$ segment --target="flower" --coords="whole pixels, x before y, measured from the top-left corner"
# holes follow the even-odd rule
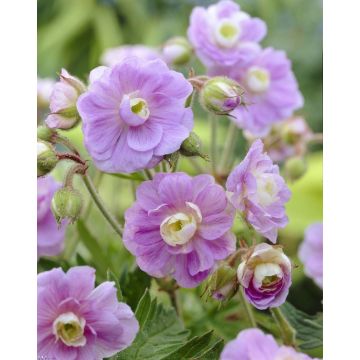
[[[77,78],[71,75],[64,69],[61,69],[60,80],[54,86],[50,99],[50,108],[51,112],[47,117],[45,121],[49,128],[65,129],[69,129],[75,126],[80,119],[76,107],[76,102],[80,94],[82,94],[86,89],[85,85]]]
[[[215,267],[216,261],[224,259],[235,250],[235,236],[230,230],[232,226],[234,217],[234,210],[229,205],[223,188],[215,183],[213,177],[209,175],[199,175],[192,178],[184,173],[174,173],[170,174],[157,173],[152,181],[143,182],[138,188],[136,194],[136,202],[125,212],[124,246],[136,257],[138,266],[144,271],[155,277],[173,276],[181,287],[195,287],[209,275]]]
[[[129,57],[136,57],[140,58],[144,60],[153,60],[157,59],[161,57],[159,52],[154,48],[149,47],[142,45],[126,45],[124,46],[116,47],[107,49],[102,56],[100,62],[104,65],[111,67],[123,61]]]
[[[279,174],[279,170],[278,166],[274,164],[266,153],[263,153],[263,144],[259,138],[251,146],[245,158],[230,174],[227,180],[226,185],[230,201],[237,210],[241,212],[246,219],[254,228],[258,232],[275,244],[277,238],[278,228],[282,228],[286,226],[288,219],[285,213],[285,209],[284,205],[289,199],[291,194],[284,180]]]
[[[89,74],[92,81],[87,92],[80,96],[77,106],[83,122],[84,141],[87,149],[99,169],[106,172],[132,172],[146,168],[151,168],[161,161],[164,155],[172,153],[180,148],[182,142],[188,137],[193,126],[193,114],[191,109],[184,106],[186,98],[192,93],[192,87],[182,74],[170,70],[162,60],[145,61],[138,58],[130,58],[110,68],[95,69],[97,75]]]
[[[244,95],[244,91],[238,83],[233,80],[226,77],[218,76],[205,82],[200,92],[200,101],[203,107],[210,112],[214,113],[218,115],[224,115],[229,113],[233,110],[240,105],[243,105],[242,96]]]
[[[259,53],[252,61],[245,66],[240,67],[236,65],[230,68],[224,75],[227,75],[241,84],[246,89],[246,101],[249,105],[247,108],[239,106],[231,113],[231,118],[239,127],[249,131],[254,135],[261,136],[266,135],[269,131],[272,124],[280,121],[292,115],[294,111],[303,106],[303,98],[299,90],[296,79],[291,69],[291,62],[286,56],[286,52],[274,50],[273,48],[266,48]],[[223,74],[223,72],[215,69],[210,72],[217,75]]]
[[[118,302],[116,295],[116,289],[113,282],[106,281],[95,288],[95,269],[87,266],[78,266],[72,268],[66,273],[60,268],[38,274],[38,358],[64,360],[100,360],[106,357],[110,357],[119,351],[124,349],[132,343],[139,329],[138,323],[133,313],[128,305]]]
[[[305,354],[296,352],[293,348],[285,346],[279,346],[276,342],[272,335],[267,335],[258,329],[252,328],[241,331],[238,335],[237,338],[227,343],[221,353],[220,360],[290,360],[288,359],[297,360],[312,360],[309,356]]]
[[[38,257],[43,256],[54,256],[60,254],[63,249],[66,227],[59,228],[55,220],[51,211],[51,202],[53,195],[58,188],[62,185],[58,183],[50,176],[45,176],[47,177],[38,178],[37,183],[37,249]]]
[[[257,18],[252,18],[246,13],[241,11],[239,5],[232,1],[225,0],[210,6],[207,9],[202,7],[195,7],[192,12],[190,19],[190,25],[188,29],[188,36],[197,56],[207,66],[232,66],[236,64],[243,65],[250,61],[260,49],[257,43],[263,39],[266,34],[266,24],[261,20]]]
[[[321,288],[323,287],[323,224],[321,222],[310,225],[305,232],[305,237],[303,242],[300,247],[299,254],[299,258],[304,264],[304,268],[305,274],[314,280],[317,285]]]
[[[269,134],[263,137],[264,147],[271,159],[275,162],[282,162],[291,157],[296,156],[302,156],[306,153],[307,147],[307,143],[312,139],[313,134],[306,121],[302,116],[293,116],[292,117],[272,125]],[[244,134],[248,141],[252,142],[257,138],[249,132],[245,130]]]
[[[261,310],[271,307],[277,307],[284,303],[288,294],[289,288],[291,284],[291,263],[289,259],[283,252],[279,246],[272,246],[265,243],[261,243],[253,248],[247,258],[239,266],[237,272],[238,279],[244,290],[244,293],[247,299],[252,305]]]

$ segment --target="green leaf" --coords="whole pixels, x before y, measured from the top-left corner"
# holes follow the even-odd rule
[[[118,360],[161,360],[183,345],[188,337],[188,331],[184,327],[178,318],[173,308],[164,308],[162,304],[158,304],[156,299],[151,299],[147,289],[138,305],[137,309],[135,313],[140,325],[140,329],[135,340],[130,347],[119,353],[116,358]]]
[[[280,307],[284,315],[290,323],[296,330],[296,336],[299,341],[300,339],[300,348],[304,350],[312,349],[322,347],[323,343],[323,333],[322,312],[314,316],[311,316],[297,309],[291,304],[287,302]]]
[[[135,310],[142,296],[147,288],[150,288],[151,282],[151,278],[137,267],[133,271],[129,272],[123,272],[120,279],[120,282],[123,294],[127,304],[134,310]]]
[[[220,357],[220,355],[224,346],[224,341],[223,339],[219,339],[215,341],[214,341],[212,345],[203,353],[198,357],[197,357],[193,360],[212,360],[219,359]]]
[[[113,272],[109,269],[107,271],[107,280],[110,281],[114,281],[117,291],[117,298],[119,302],[123,301],[123,296],[119,281],[119,280]]]
[[[64,260],[60,260],[45,258],[41,257],[43,258],[40,258],[37,264],[37,272],[39,273],[44,271],[48,271],[54,268],[58,268],[60,267],[66,272],[71,266],[68,262]]]
[[[77,220],[77,227],[81,241],[86,247],[91,254],[92,255],[92,259],[95,264],[98,271],[102,273],[103,276],[105,276],[109,265],[108,260],[105,255],[102,249],[97,241],[90,232],[82,220]]]

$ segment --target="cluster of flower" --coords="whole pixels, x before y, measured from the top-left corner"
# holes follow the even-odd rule
[[[64,225],[77,219],[81,210],[81,196],[71,185],[74,174],[86,174],[87,166],[78,153],[58,154],[52,144],[63,140],[56,130],[74,128],[81,120],[85,146],[96,167],[106,173],[129,173],[153,168],[172,154],[179,152],[192,155],[200,154],[192,143],[193,115],[190,99],[197,90],[203,107],[214,114],[225,114],[248,134],[249,139],[270,134],[277,139],[275,148],[268,140],[255,139],[243,160],[228,174],[225,187],[217,184],[213,176],[204,174],[192,177],[182,172],[157,172],[150,180],[142,182],[136,191],[136,202],[126,211],[123,238],[124,245],[135,257],[139,267],[153,277],[172,276],[181,287],[196,287],[207,278],[211,297],[222,300],[229,299],[241,284],[246,300],[259,309],[278,307],[285,301],[291,284],[291,263],[280,246],[263,243],[236,250],[236,238],[232,230],[236,212],[257,233],[276,244],[279,229],[289,223],[284,208],[291,194],[273,159],[278,160],[301,153],[311,133],[301,118],[285,119],[302,106],[303,101],[286,55],[271,48],[261,49],[259,43],[266,34],[266,23],[243,12],[236,3],[224,0],[206,9],[198,7],[192,11],[187,39],[178,37],[168,41],[160,52],[141,46],[125,47],[108,51],[102,58],[104,65],[91,70],[88,86],[63,69],[58,82],[54,84],[49,100],[51,111],[38,133],[38,256],[59,254],[63,248]],[[129,307],[117,301],[114,284],[106,282],[94,289],[94,270],[87,267],[74,267],[65,274],[58,268],[38,276],[38,313],[39,355],[62,359],[99,359],[110,356],[131,344],[138,330],[138,324]],[[290,348],[278,347],[274,339],[254,330],[247,330],[225,348],[221,359],[236,359],[241,352],[248,354],[247,337],[262,337],[268,349],[280,359],[295,352]],[[322,235],[310,228],[300,254],[306,265],[306,272],[321,285],[322,273],[314,251],[322,257]],[[188,79],[171,68],[188,62],[193,51],[207,68],[207,76],[192,76]],[[62,159],[73,160],[77,163],[70,169],[63,188],[47,175]],[[40,97],[43,104],[48,96],[48,80]],[[226,281],[218,274],[225,272]]]

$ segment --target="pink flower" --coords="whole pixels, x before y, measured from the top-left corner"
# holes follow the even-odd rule
[[[129,346],[133,341],[139,329],[138,323],[133,313],[128,305],[118,302],[116,295],[116,289],[113,282],[105,282],[95,288],[95,269],[87,266],[72,267],[66,274],[59,268],[38,274],[38,357],[44,359],[69,360],[99,360],[113,355]]]

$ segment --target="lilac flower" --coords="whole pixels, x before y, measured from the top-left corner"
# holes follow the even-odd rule
[[[38,178],[37,183],[37,247],[38,257],[43,256],[54,256],[62,253],[66,227],[64,226],[59,228],[51,211],[51,200],[56,190],[60,188],[61,184],[55,182],[53,178],[49,176]]]
[[[193,114],[191,109],[184,106],[186,98],[192,93],[192,87],[182,74],[170,70],[162,60],[146,61],[136,58],[130,58],[112,68],[99,67],[89,76],[92,80],[88,91],[79,98],[77,106],[83,121],[84,142],[97,167],[101,170],[107,172],[133,172],[141,169],[153,167],[162,159],[164,155],[172,153],[180,148],[182,142],[188,137],[193,126]]]
[[[49,128],[66,129],[70,129],[76,125],[80,119],[76,107],[76,102],[80,94],[86,90],[85,85],[77,78],[71,75],[64,69],[61,69],[60,80],[54,86],[50,99],[50,108],[51,112],[48,116],[45,121]]]
[[[136,57],[140,58],[144,60],[153,60],[161,58],[160,53],[154,48],[149,47],[142,45],[127,45],[123,46],[117,47],[107,49],[104,53],[101,58],[101,64],[111,67],[123,61],[129,57]]]
[[[53,88],[55,84],[55,80],[51,78],[38,78],[37,81],[37,99],[38,107],[42,108],[47,107],[49,106],[50,98]]]
[[[277,307],[284,303],[288,294],[289,288],[291,284],[291,263],[289,259],[283,252],[281,248],[277,246],[272,246],[265,243],[261,243],[254,248],[248,258],[239,265],[237,272],[238,279],[244,290],[245,295],[248,301],[257,308],[261,310],[271,307]]]
[[[111,356],[130,345],[133,341],[139,329],[138,323],[129,306],[123,303],[119,303],[116,296],[116,289],[113,282],[105,282],[95,288],[95,269],[87,266],[72,267],[66,274],[59,268],[38,274],[38,357],[46,359],[67,360],[99,360]]]
[[[250,105],[246,107],[239,106],[231,113],[232,119],[239,127],[249,131],[254,135],[262,136],[267,134],[272,124],[291,116],[293,112],[303,106],[303,98],[299,90],[296,79],[291,69],[291,63],[284,51],[277,51],[271,48],[266,48],[261,52],[249,63],[245,66],[234,66],[225,71],[218,69],[209,70],[212,75],[227,75],[240,83],[246,89],[246,102]]]
[[[207,9],[202,7],[195,7],[192,12],[188,32],[189,39],[193,46],[197,56],[207,66],[231,66],[237,64],[242,66],[251,60],[260,49],[257,43],[263,39],[266,34],[266,24],[261,20],[256,18],[252,18],[246,13],[241,11],[239,5],[232,1],[224,0],[208,7]]]
[[[263,153],[263,142],[258,138],[252,145],[243,161],[230,173],[226,183],[230,201],[236,209],[242,213],[245,218],[254,228],[259,233],[274,243],[276,242],[278,229],[286,226],[288,219],[285,213],[285,209],[284,205],[289,199],[291,194],[284,180],[279,174],[279,170],[278,166],[274,164],[266,153]]]
[[[213,177],[209,175],[200,175],[193,178],[184,173],[163,174],[157,173],[152,181],[143,182],[137,190],[135,203],[125,214],[124,245],[137,259],[137,263],[142,270],[155,277],[163,277],[171,274],[182,287],[195,287],[209,275],[215,267],[217,261],[225,258],[235,250],[235,237],[230,230],[233,224],[234,212],[229,205],[222,187],[214,183]]]
[[[269,134],[262,138],[264,143],[264,147],[271,159],[275,162],[282,162],[291,157],[304,155],[307,149],[307,143],[312,137],[312,132],[304,118],[299,116],[294,116],[280,122],[273,124],[269,133]],[[249,132],[245,131],[244,134],[247,139],[252,142],[257,138]]]
[[[220,356],[220,360],[290,360],[288,359],[297,360],[312,360],[309,356],[305,354],[296,352],[293,348],[284,346],[279,346],[276,342],[272,335],[267,335],[258,329],[253,328],[241,331],[235,339],[226,344]]]
[[[305,274],[313,279],[317,285],[321,288],[323,287],[323,223],[314,223],[307,228],[305,232],[305,238],[303,242],[300,247],[299,254],[299,258],[304,264],[304,268]]]

